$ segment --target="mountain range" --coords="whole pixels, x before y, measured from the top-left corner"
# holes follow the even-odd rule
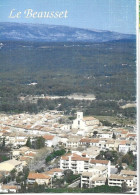
[[[32,41],[54,42],[104,42],[120,40],[131,40],[136,38],[135,35],[131,34],[124,34],[116,32],[101,30],[96,30],[77,28],[72,27],[57,25],[37,24],[14,23],[2,22],[0,24],[0,40],[2,41],[7,40]]]

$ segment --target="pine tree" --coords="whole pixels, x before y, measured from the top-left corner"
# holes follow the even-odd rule
[[[31,148],[31,143],[30,136],[27,140],[26,145],[27,147]]]

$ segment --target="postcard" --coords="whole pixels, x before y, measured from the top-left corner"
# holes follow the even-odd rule
[[[137,25],[136,18],[138,5],[135,0],[38,0],[0,0],[0,193],[98,193],[102,194],[107,193],[117,194],[138,193],[138,159],[137,94]]]

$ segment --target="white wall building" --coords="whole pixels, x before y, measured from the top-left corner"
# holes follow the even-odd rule
[[[83,112],[77,112],[77,118],[73,121],[72,128],[75,129],[84,130],[86,133],[88,130],[92,130],[94,126],[100,125],[98,124],[100,123],[99,120],[91,116],[89,117],[83,117]],[[80,134],[80,131],[79,132]]]
[[[74,173],[79,174],[77,173],[82,173],[83,171],[88,170],[89,166],[89,162],[90,158],[80,156],[80,155],[73,153],[74,154],[68,153],[70,154],[67,154],[61,157],[60,162],[60,169],[67,170],[67,169],[71,169]]]
[[[47,134],[42,137],[45,139],[45,145],[49,147],[51,147],[57,145],[59,141],[59,138],[56,136]]]

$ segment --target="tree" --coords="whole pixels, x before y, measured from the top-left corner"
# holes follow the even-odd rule
[[[10,173],[11,179],[14,180],[16,176],[16,170],[14,168]]]
[[[24,167],[23,168],[24,181],[26,181],[27,178],[29,173],[29,168],[26,166]]]
[[[21,190],[20,188],[19,193],[26,193],[27,189],[26,191],[26,183],[24,182],[25,183],[21,183],[20,187],[21,185]]]
[[[67,183],[68,182],[70,177],[73,175],[73,171],[70,169],[68,169],[64,171],[64,179]]]
[[[45,185],[39,185],[36,183],[32,184],[34,185],[28,187],[28,192],[33,192],[38,193],[45,192]]]
[[[94,131],[93,133],[93,137],[97,138],[96,137],[96,136],[98,133],[98,131]]]
[[[118,172],[122,172],[120,171],[123,170],[123,168],[121,164],[119,164],[117,168],[118,168]]]
[[[122,191],[123,193],[128,191],[128,188],[126,182],[123,182],[121,187],[122,189]]]
[[[0,147],[2,151],[5,149],[5,137],[3,137],[0,141],[2,142]]]
[[[126,152],[128,153],[126,154],[122,157],[122,161],[123,163],[127,163],[129,166],[133,166],[135,161],[135,158],[137,157],[134,156],[132,151],[128,151],[130,152]]]
[[[43,148],[45,145],[45,139],[41,136],[39,137],[37,137],[34,139],[35,140],[31,142],[30,137],[27,139],[26,146],[31,148],[38,149]]]
[[[112,138],[115,139],[116,139],[116,136],[114,132],[113,131],[113,135]]]
[[[35,139],[34,143],[33,148],[38,149],[43,148],[45,145],[45,139],[41,136],[36,138]]]
[[[30,136],[27,140],[26,145],[27,147],[31,148],[31,143]]]
[[[108,179],[106,177],[105,185],[108,185]]]
[[[5,138],[4,136],[2,144],[2,148],[6,147],[5,146]]]

